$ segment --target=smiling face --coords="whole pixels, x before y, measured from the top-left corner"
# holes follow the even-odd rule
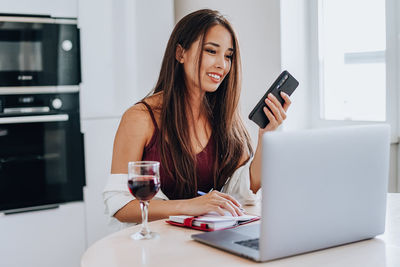
[[[233,51],[232,37],[229,31],[223,26],[218,24],[210,28],[204,37],[204,45],[200,45],[201,38],[199,38],[191,45],[189,49],[177,54],[177,58],[183,65],[185,76],[185,81],[187,88],[191,91],[195,90],[201,92],[215,92],[231,69],[231,62]],[[200,76],[198,69],[198,61],[199,49],[202,49],[201,54]]]

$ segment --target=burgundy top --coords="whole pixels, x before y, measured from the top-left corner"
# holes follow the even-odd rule
[[[213,188],[213,172],[211,167],[216,159],[215,156],[215,146],[212,134],[205,148],[200,152],[196,155],[197,165],[196,171],[197,173],[197,183],[199,191],[208,192]],[[142,160],[151,161],[157,161],[161,162],[159,144],[160,132],[153,113],[151,107],[143,101],[142,102],[147,108],[149,112],[155,128],[153,135],[148,145],[144,149]],[[174,195],[176,180],[172,177],[168,176],[165,170],[162,165],[160,165],[160,173],[161,189],[166,196],[170,199],[176,199],[179,197]]]

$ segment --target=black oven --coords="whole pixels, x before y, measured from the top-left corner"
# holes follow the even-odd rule
[[[80,127],[79,98],[79,92],[72,93],[0,95],[0,212],[11,213],[34,209],[52,207],[60,203],[83,200],[83,188],[85,181],[83,138]]]
[[[23,16],[0,14],[0,87],[51,86],[62,86],[75,85],[79,84],[81,80],[80,61],[79,32],[76,19],[58,19],[47,16]]]

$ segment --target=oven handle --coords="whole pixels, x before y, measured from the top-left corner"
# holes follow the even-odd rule
[[[59,114],[57,115],[50,115],[32,116],[28,116],[10,117],[6,117],[0,118],[0,124],[21,123],[25,123],[46,122],[51,122],[64,121],[68,121],[69,119],[69,115],[67,114]]]

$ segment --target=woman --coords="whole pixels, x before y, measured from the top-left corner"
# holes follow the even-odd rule
[[[212,211],[224,214],[225,209],[235,216],[243,214],[238,200],[245,202],[253,197],[260,187],[260,171],[261,145],[260,140],[263,133],[274,130],[286,119],[286,112],[291,102],[287,95],[281,94],[285,101],[283,108],[276,98],[271,95],[265,101],[272,111],[264,110],[270,121],[266,128],[259,130],[259,140],[255,154],[250,163],[253,152],[248,134],[239,115],[238,106],[241,84],[241,70],[239,48],[235,34],[229,22],[216,11],[205,9],[191,13],[178,22],[171,35],[164,56],[158,81],[152,94],[126,111],[122,117],[114,142],[111,176],[103,194],[109,214],[122,222],[141,222],[141,213],[138,200],[134,200],[127,190],[127,166],[129,161],[154,160],[161,162],[160,176],[161,182],[161,189],[149,206],[149,220],[165,218],[171,215],[184,214],[196,216]],[[210,192],[202,196],[198,196],[197,191]]]

